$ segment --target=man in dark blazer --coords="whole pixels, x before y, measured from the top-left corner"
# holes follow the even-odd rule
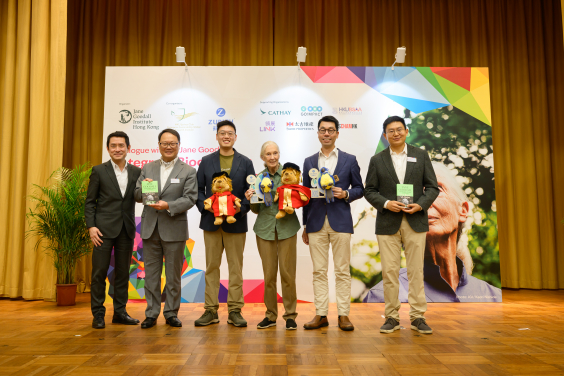
[[[224,248],[229,269],[229,285],[227,302],[229,315],[227,322],[237,327],[247,327],[247,321],[241,316],[241,310],[244,305],[242,268],[243,264],[243,254],[247,230],[247,213],[250,209],[250,204],[244,195],[249,186],[246,180],[247,176],[255,174],[254,167],[250,159],[236,151],[233,146],[237,138],[235,125],[231,121],[225,120],[217,123],[217,133],[216,138],[219,144],[219,150],[202,158],[197,174],[198,182],[198,197],[197,206],[201,214],[200,228],[204,231],[204,237],[206,257],[205,288],[205,313],[195,322],[195,326],[205,326],[219,322],[217,311],[219,307],[218,297],[220,285],[220,267]],[[204,200],[212,196],[211,186],[214,174],[226,172],[232,181],[233,190],[232,194],[241,200],[241,207],[235,215],[236,222],[231,224],[225,221],[220,225],[214,225],[215,218],[213,212],[213,207],[208,210],[204,210]]]
[[[136,181],[140,174],[141,169],[126,162],[127,153],[130,149],[129,137],[126,133],[119,131],[110,134],[107,138],[107,150],[111,157],[110,161],[93,167],[90,178],[85,206],[85,220],[94,246],[92,258],[91,309],[94,317],[92,327],[98,329],[105,328],[105,309],[104,305],[106,288],[105,282],[113,248],[115,257],[114,312],[112,323],[135,325],[140,321],[130,317],[125,310],[128,299],[129,271],[136,232],[134,190]]]
[[[182,323],[178,317],[181,299],[181,275],[186,242],[189,238],[187,211],[195,205],[197,197],[197,189],[196,170],[178,158],[178,153],[180,149],[180,135],[175,129],[163,129],[158,136],[161,158],[145,165],[142,170],[135,189],[135,200],[142,203],[142,182],[158,181],[159,201],[155,204],[144,206],[141,224],[141,237],[143,241],[143,254],[145,269],[145,294],[147,305],[145,312],[146,317],[141,326],[144,330],[155,325],[161,310],[161,281],[163,256],[165,260],[165,268],[166,282],[165,289],[166,295],[163,313],[167,324],[173,327],[181,327]]]
[[[371,158],[366,183],[365,196],[367,201],[377,209],[376,231],[381,259],[385,306],[385,323],[379,330],[383,333],[391,333],[399,328],[399,310],[401,306],[399,295],[400,286],[399,277],[402,243],[405,249],[409,286],[408,299],[410,306],[410,320],[412,329],[424,334],[431,334],[432,330],[426,323],[424,316],[427,306],[424,289],[423,270],[426,236],[429,227],[427,211],[439,194],[437,179],[429,156],[426,151],[406,144],[406,138],[409,132],[402,117],[394,116],[386,119],[383,125],[383,133],[390,146]],[[412,190],[412,204],[406,205],[399,201],[399,189],[408,187]]]
[[[338,322],[340,329],[347,331],[355,330],[349,319],[351,290],[350,262],[351,252],[351,235],[354,231],[350,205],[352,201],[363,197],[364,189],[358,163],[355,156],[335,148],[335,142],[339,135],[339,122],[334,116],[326,116],[318,121],[318,137],[321,144],[321,150],[305,160],[303,171],[303,183],[305,187],[312,188],[309,171],[314,168],[319,171],[322,167],[327,168],[332,176],[337,176],[335,185],[332,189],[334,197],[334,202],[327,203],[325,198],[313,198],[308,205],[303,208],[303,219],[304,229],[302,236],[304,243],[309,246],[313,264],[313,281],[316,315],[313,320],[304,325],[304,329],[317,329],[328,325],[328,282],[327,273],[329,248],[332,248],[335,271],[338,314]]]

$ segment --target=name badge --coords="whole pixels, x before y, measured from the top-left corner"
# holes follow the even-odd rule
[[[178,183],[180,183],[179,179],[177,178],[173,179],[171,179],[171,184]]]
[[[417,159],[414,157],[407,157],[407,162],[417,162]]]

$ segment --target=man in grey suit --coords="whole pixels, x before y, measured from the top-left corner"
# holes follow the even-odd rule
[[[91,307],[93,318],[92,327],[96,329],[105,328],[105,310],[104,303],[106,296],[106,278],[111,259],[112,249],[114,249],[115,265],[114,296],[113,300],[114,312],[112,323],[135,325],[140,321],[130,317],[125,310],[128,298],[129,272],[136,230],[135,221],[135,203],[133,195],[135,184],[140,174],[141,169],[126,162],[127,153],[130,149],[129,137],[125,132],[117,131],[107,136],[107,150],[111,157],[110,161],[93,167],[90,178],[85,205],[85,219],[93,245],[92,262]]]
[[[385,120],[383,126],[384,137],[388,140],[390,146],[371,158],[366,181],[365,198],[371,205],[377,209],[376,232],[381,260],[384,289],[385,311],[386,321],[379,331],[383,333],[391,333],[400,328],[399,310],[401,306],[399,298],[399,277],[402,243],[405,249],[405,253],[409,283],[408,301],[410,305],[410,313],[411,329],[424,334],[431,334],[432,330],[426,323],[424,316],[427,306],[423,278],[423,264],[427,231],[429,227],[427,211],[439,194],[437,179],[427,151],[406,144],[406,138],[409,132],[402,117],[392,116]],[[413,203],[406,205],[400,201],[399,196],[409,197]],[[404,193],[411,190],[411,195]]]
[[[165,288],[166,298],[163,313],[167,324],[174,327],[181,327],[182,323],[177,317],[181,299],[181,275],[184,253],[185,243],[189,238],[187,216],[187,211],[195,205],[198,196],[196,170],[177,158],[180,147],[180,135],[175,129],[165,129],[158,135],[161,158],[144,166],[139,177],[135,191],[135,201],[142,202],[142,182],[158,181],[159,191],[159,201],[155,204],[145,206],[142,214],[141,231],[141,237],[143,241],[143,254],[145,265],[145,294],[147,305],[145,313],[146,317],[141,326],[144,330],[155,325],[161,309],[161,279],[163,255],[165,259],[166,284]]]

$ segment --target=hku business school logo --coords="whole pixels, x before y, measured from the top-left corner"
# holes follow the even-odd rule
[[[124,109],[120,111],[119,112],[120,117],[119,121],[120,123],[125,124],[131,121],[132,119],[132,113],[128,110]]]
[[[259,127],[260,132],[270,132],[275,131],[275,121],[266,121],[264,127]]]
[[[323,110],[321,106],[302,106],[301,109],[301,116],[322,116],[322,112]]]

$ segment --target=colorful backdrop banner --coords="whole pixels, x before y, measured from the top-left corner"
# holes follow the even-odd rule
[[[275,141],[280,147],[281,163],[292,162],[302,166],[305,158],[318,152],[317,123],[322,116],[333,114],[341,123],[337,147],[356,156],[365,180],[370,157],[389,146],[382,136],[382,123],[389,116],[396,115],[404,118],[409,129],[408,143],[429,151],[437,175],[441,193],[429,211],[430,230],[427,236],[427,249],[434,249],[435,257],[425,258],[425,288],[428,302],[501,302],[501,290],[494,177],[488,68],[384,67],[325,67],[108,67],[106,74],[104,121],[104,137],[119,129],[129,134],[132,148],[127,161],[140,167],[160,157],[157,136],[162,129],[173,128],[181,134],[180,159],[197,169],[202,157],[218,149],[215,138],[217,122],[228,119],[236,124],[238,138],[234,147],[253,161],[256,173],[264,169],[260,155],[260,146],[267,141]],[[352,300],[358,302],[380,302],[382,285],[380,258],[375,231],[376,212],[364,198],[350,204],[355,227],[352,239]],[[200,214],[195,207],[188,212],[190,240],[186,242],[182,279],[182,302],[204,302],[205,257],[202,231],[198,228]],[[243,288],[246,302],[262,302],[264,288],[262,266],[252,229],[256,216],[250,212],[248,218],[250,231],[246,241],[243,272],[244,280]],[[137,204],[137,232],[130,271],[129,298],[144,300],[143,243],[139,235],[142,206]],[[298,300],[313,301],[312,266],[308,248],[299,240],[297,270]],[[221,267],[220,302],[226,302],[228,271],[225,255]],[[400,300],[407,301],[407,273],[401,269]],[[334,274],[329,271],[330,299],[335,302]],[[113,268],[108,273],[108,299],[113,295]],[[162,273],[162,288],[167,281]],[[402,252],[402,267],[406,263]],[[331,256],[329,270],[333,269]]]

